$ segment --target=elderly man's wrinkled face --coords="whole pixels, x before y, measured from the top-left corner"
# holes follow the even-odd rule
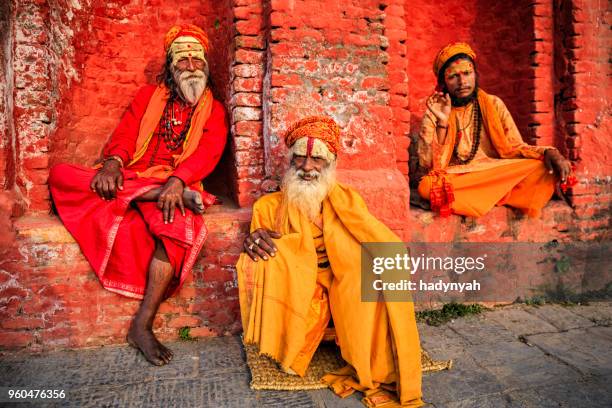
[[[296,155],[294,154],[292,158],[292,166],[295,167],[297,175],[303,180],[306,181],[318,180],[323,169],[327,168],[329,165],[325,158],[320,157],[306,156]]]
[[[293,154],[291,159],[290,166],[285,175],[282,183],[283,189],[283,193],[290,204],[294,206],[311,220],[314,220],[319,214],[321,210],[321,204],[324,199],[335,182],[335,161],[330,163],[325,158],[316,156],[306,156]]]
[[[191,105],[196,104],[206,88],[209,70],[206,60],[194,57],[186,57],[180,59],[172,66],[173,76],[182,97],[185,101]]]

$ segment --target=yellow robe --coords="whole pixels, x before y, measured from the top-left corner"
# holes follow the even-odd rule
[[[330,308],[342,357],[349,364],[342,371],[328,374],[324,379],[337,394],[346,396],[356,389],[366,393],[365,403],[375,407],[378,402],[388,402],[381,388],[393,389],[397,400],[402,406],[417,407],[422,405],[421,388],[420,346],[412,302],[362,302],[360,283],[361,242],[402,242],[391,230],[369,213],[363,199],[351,188],[337,183],[323,203],[322,213],[324,242],[332,273],[328,294]],[[245,342],[258,345],[260,353],[270,356],[287,371],[299,361],[298,357],[307,345],[309,326],[308,319],[317,287],[318,260],[311,222],[290,206],[286,224],[279,227],[282,238],[275,240],[278,250],[277,255],[267,261],[253,262],[247,254],[242,254],[237,265],[240,303]],[[282,193],[273,193],[263,197],[254,204],[251,231],[260,228],[277,230],[277,217],[282,197]]]
[[[499,118],[507,143],[517,151],[523,151],[523,158],[501,158],[483,124],[480,135],[480,145],[474,158],[470,163],[463,165],[458,163],[454,157],[450,161],[449,165],[445,166],[445,155],[452,154],[453,146],[437,144],[436,129],[437,118],[428,110],[423,119],[418,149],[420,167],[431,169],[443,169],[445,178],[453,185],[455,200],[451,206],[453,213],[467,216],[478,217],[484,215],[496,205],[509,205],[519,209],[531,217],[539,216],[541,210],[551,198],[554,191],[555,176],[549,174],[542,160],[532,158],[541,156],[549,146],[531,146],[523,141],[517,127],[502,100],[496,96],[489,95],[493,113]],[[457,147],[457,153],[462,160],[468,158],[472,147],[472,127],[470,121],[472,105],[464,107],[452,107],[452,118],[459,117],[461,126],[466,126]],[[422,178],[418,188],[419,195],[429,200],[432,185],[436,180],[432,174]],[[450,136],[445,139],[448,145]],[[438,150],[442,154],[434,154]]]

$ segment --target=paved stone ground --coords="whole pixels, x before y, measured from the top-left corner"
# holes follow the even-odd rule
[[[420,325],[422,343],[435,359],[454,359],[453,370],[424,375],[423,385],[424,399],[434,408],[483,407],[612,407],[612,302],[597,302],[587,306],[566,307],[555,305],[539,307],[515,305],[456,320],[440,327]],[[303,392],[255,391],[249,389],[249,373],[239,339],[235,336],[207,340],[169,344],[175,352],[175,359],[166,367],[152,367],[134,350],[126,346],[51,353],[39,356],[20,354],[3,355],[0,361],[0,387],[23,387],[67,390],[67,399],[56,406],[93,407],[254,407],[362,407],[357,394],[342,401],[327,390]],[[23,402],[13,405],[19,407],[44,405],[38,402],[30,404]]]

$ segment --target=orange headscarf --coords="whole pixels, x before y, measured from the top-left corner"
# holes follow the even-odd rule
[[[469,56],[472,60],[475,60],[476,54],[469,44],[461,42],[456,42],[458,43],[453,43],[446,46],[440,50],[435,59],[433,65],[433,70],[435,75],[438,76],[440,70],[449,59],[458,54],[465,54]]]
[[[181,25],[176,25],[170,28],[170,29],[165,36],[164,41],[164,50],[167,52],[170,46],[175,39],[182,36],[189,36],[197,39],[201,43],[204,49],[207,54],[209,50],[209,41],[207,36],[205,32],[199,27],[195,25],[191,24],[183,24]]]
[[[309,137],[318,139],[324,142],[329,150],[334,154],[338,153],[340,146],[339,141],[340,129],[336,123],[332,118],[324,116],[311,116],[294,123],[286,132],[284,138],[287,147],[291,147],[298,139],[305,137]]]

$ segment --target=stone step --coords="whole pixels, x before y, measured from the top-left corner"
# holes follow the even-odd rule
[[[104,290],[74,240],[56,216],[38,214],[20,218],[15,224],[17,231],[17,260],[9,265],[3,265],[9,272],[0,269],[0,298],[7,304],[0,316],[0,348],[18,348],[26,346],[33,350],[90,346],[124,342],[126,331],[139,302]],[[242,249],[242,242],[250,224],[251,210],[222,205],[211,207],[205,216],[209,234],[202,253],[178,295],[163,303],[154,324],[156,332],[163,339],[177,339],[180,328],[189,327],[192,336],[210,336],[234,334],[240,330],[238,299],[234,266]]]
[[[99,345],[124,342],[126,331],[139,302],[104,290],[74,240],[57,217],[44,214],[35,214],[16,219],[17,245],[12,260],[0,265],[0,298],[6,307],[0,309],[0,347],[7,348],[27,347],[35,350]],[[395,223],[389,226],[405,239],[420,242],[530,242],[566,241],[577,238],[577,224],[571,209],[560,202],[552,202],[544,209],[542,217],[534,220],[518,216],[510,209],[498,207],[485,217],[472,219],[456,216],[441,219],[428,211],[407,207],[406,189],[397,187],[396,173],[390,172],[377,172],[378,184],[372,186],[369,175],[356,172],[342,172],[341,179],[353,185],[363,194],[371,211],[382,220],[395,219]],[[238,209],[230,203],[211,207],[205,215],[209,236],[191,274],[178,294],[163,303],[154,324],[156,332],[162,339],[177,339],[181,328],[188,326],[193,337],[235,334],[241,330],[235,271],[235,264],[242,249],[242,241],[249,228],[251,209]],[[553,276],[527,270],[520,276],[530,284],[542,283]],[[397,222],[400,212],[408,222]]]

